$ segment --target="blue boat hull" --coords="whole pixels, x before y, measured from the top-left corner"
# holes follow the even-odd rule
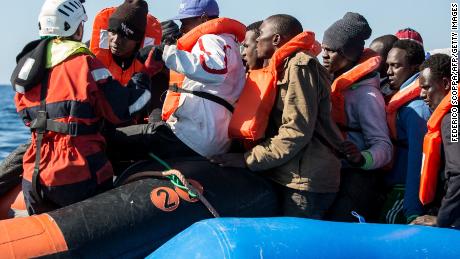
[[[456,258],[460,258],[460,231],[454,230],[419,226],[347,223],[343,223],[284,217],[285,218],[225,218],[204,220],[193,225],[173,238],[149,256],[148,258],[290,258]]]

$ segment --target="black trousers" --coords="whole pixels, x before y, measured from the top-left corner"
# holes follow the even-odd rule
[[[384,203],[383,186],[383,172],[376,170],[372,170],[366,171],[361,169],[351,168],[346,168],[341,170],[341,180],[339,192],[326,218],[327,220],[347,222],[356,222],[359,220],[350,214],[353,210],[365,218],[367,222],[377,222],[382,205]]]
[[[117,162],[129,160],[134,161],[150,159],[149,152],[163,159],[168,159],[178,157],[195,156],[199,155],[178,139],[166,123],[160,120],[160,122],[145,124],[135,125],[122,128],[118,128],[108,132],[105,135],[107,142],[107,153],[113,165],[117,163]]]

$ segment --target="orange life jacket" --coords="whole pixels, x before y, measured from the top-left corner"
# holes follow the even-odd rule
[[[166,121],[175,111],[177,108],[179,104],[180,92],[176,92],[170,91],[168,90],[166,94],[165,100],[163,104],[162,111],[162,120]],[[170,85],[177,85],[178,87],[182,87],[182,84],[185,78],[185,75],[176,72],[172,70],[170,70],[169,86]]]
[[[246,28],[242,23],[232,19],[223,17],[210,20],[196,27],[177,40],[177,49],[190,52],[193,48],[201,36],[208,34],[219,34],[228,33],[234,35],[239,42],[243,41],[245,36]],[[162,119],[165,121],[175,112],[179,104],[180,94],[181,93],[168,90],[165,99],[162,110]],[[185,76],[172,71],[171,70],[170,79],[170,85],[176,84],[180,88],[185,77]]]
[[[427,123],[428,131],[424,138],[423,149],[423,155],[421,171],[421,177],[419,193],[419,199],[424,205],[433,201],[435,197],[438,175],[441,165],[441,147],[442,143],[441,128],[441,124],[442,120],[452,107],[451,100],[451,92],[449,92],[443,99],[431,116]]]
[[[200,37],[207,34],[214,34],[216,35],[226,33],[231,34],[235,36],[238,42],[244,41],[246,30],[245,26],[241,23],[235,20],[228,18],[223,17],[221,18],[213,19],[202,24],[196,27],[178,39],[177,44],[177,49],[190,52],[193,48]]]
[[[348,89],[356,82],[363,77],[376,70],[379,66],[381,58],[378,54],[373,51],[369,49],[365,49],[357,65],[334,80],[331,87],[332,116],[334,120],[340,128],[345,128],[347,124],[347,118],[345,108],[345,104],[344,91]]]
[[[397,112],[400,107],[413,100],[420,96],[421,88],[420,90],[419,79],[415,79],[410,85],[400,90],[395,94],[393,96],[390,100],[386,108],[387,120],[390,132],[390,136],[393,140],[397,140],[397,129],[396,124]]]
[[[143,64],[136,59],[132,63],[130,67],[124,70],[113,60],[112,54],[109,48],[108,35],[108,25],[110,16],[114,13],[117,7],[110,7],[102,10],[97,14],[94,21],[92,34],[90,42],[90,49],[94,54],[110,71],[114,79],[118,80],[122,85],[126,86],[134,73],[139,72],[143,69]],[[147,14],[147,22],[145,36],[141,43],[140,48],[151,45],[159,45],[161,41],[162,35],[161,24],[156,18],[149,14]]]
[[[299,51],[305,51],[312,55],[316,56],[320,51],[313,32],[306,31],[293,38],[274,53],[267,67],[249,72],[246,81],[245,85],[236,106],[229,125],[229,137],[234,138],[243,139],[256,141],[264,137],[265,131],[268,124],[270,113],[274,104],[277,93],[277,89],[276,84],[278,79],[277,75],[277,71],[280,65],[284,63],[285,59]]]

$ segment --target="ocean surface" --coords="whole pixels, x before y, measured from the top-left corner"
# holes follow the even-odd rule
[[[13,150],[19,145],[28,142],[30,137],[30,131],[23,123],[16,112],[14,101],[14,92],[11,86],[7,85],[0,85],[0,162]]]

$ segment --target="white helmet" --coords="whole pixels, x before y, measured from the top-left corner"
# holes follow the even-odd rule
[[[53,36],[68,37],[74,34],[81,23],[87,21],[87,16],[81,0],[46,0],[41,9],[39,16],[39,36]]]

